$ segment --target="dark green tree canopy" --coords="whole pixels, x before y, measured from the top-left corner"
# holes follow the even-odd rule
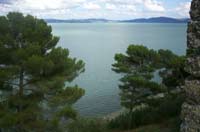
[[[23,14],[16,12],[12,12],[5,16],[0,16],[0,90],[1,94],[0,105],[0,128],[14,129],[21,132],[30,130],[37,131],[43,131],[51,126],[45,120],[54,124],[54,129],[59,123],[60,117],[68,117],[75,118],[75,112],[70,106],[75,102],[84,94],[84,91],[77,86],[65,88],[65,82],[69,82],[73,80],[81,73],[84,72],[84,62],[75,58],[70,58],[68,50],[56,46],[59,40],[60,39],[52,34],[52,28],[44,20],[36,18],[30,15],[23,16]],[[46,117],[44,110],[46,108],[50,108],[52,114]]]
[[[120,93],[121,99],[121,105],[127,108],[132,111],[135,106],[143,104],[149,105],[154,98],[151,98],[161,93],[167,92],[169,86],[175,87],[181,83],[183,83],[184,78],[186,74],[183,72],[184,64],[184,58],[176,55],[169,50],[162,50],[162,49],[157,51],[152,49],[148,49],[147,47],[140,45],[130,45],[127,49],[126,54],[116,54],[115,57],[116,63],[112,65],[114,67],[111,69],[117,73],[122,73],[123,77],[120,79],[121,83],[119,87],[121,91]],[[160,77],[163,79],[161,84],[157,82],[153,81],[155,71],[160,71]]]

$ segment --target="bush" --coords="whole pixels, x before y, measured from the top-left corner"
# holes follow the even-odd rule
[[[185,97],[181,96],[172,95],[167,97],[163,100],[162,99],[162,104],[161,102],[159,106],[157,106],[157,110],[155,111],[157,111],[159,116],[162,117],[167,118],[177,116],[180,114],[181,110],[182,103],[184,102],[184,98]]]
[[[72,122],[68,125],[68,132],[106,132],[108,131],[107,127],[106,122],[100,119],[90,119],[84,118],[80,118]]]
[[[161,99],[159,103],[157,102],[158,103],[156,107],[148,107],[138,110],[133,111],[132,113],[128,112],[126,112],[120,115],[108,123],[108,127],[112,129],[121,129],[123,130],[137,128],[141,126],[148,125],[156,123],[159,123],[168,119],[171,118],[179,116],[181,110],[181,106],[183,101],[183,98],[179,96],[175,96],[173,95],[174,96],[170,96],[163,98],[165,99]]]
[[[155,124],[144,126],[134,130],[134,132],[179,132],[180,130],[180,122],[181,124],[180,119],[181,118],[177,117],[175,118],[170,119],[158,124]]]
[[[136,110],[133,112],[132,113],[126,112],[120,115],[114,119],[110,121],[108,126],[113,129],[114,127],[114,129],[118,128],[123,130],[126,129],[130,129],[139,127],[139,126],[148,124],[148,122],[152,122],[155,118],[155,113],[152,112],[153,110],[149,108],[143,108],[145,109],[137,110]]]

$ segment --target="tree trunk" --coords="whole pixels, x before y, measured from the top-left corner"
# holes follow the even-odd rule
[[[22,100],[23,99],[24,89],[24,72],[23,68],[21,68],[19,78],[19,100]],[[23,122],[20,121],[16,129],[16,132],[23,132],[23,130],[22,126]],[[17,109],[18,113],[22,112],[23,108],[23,104],[21,103],[20,102]]]
[[[24,85],[24,72],[22,67],[20,71],[19,85],[19,96],[23,97],[21,96],[23,96],[23,91],[24,93],[23,89]]]

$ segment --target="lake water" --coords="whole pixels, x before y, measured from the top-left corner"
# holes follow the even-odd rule
[[[186,32],[187,24],[142,24],[120,23],[89,23],[85,24],[55,23],[56,24],[51,24],[53,28],[53,33],[60,37],[59,47],[68,48],[72,57],[76,57],[83,60],[86,64],[86,71],[77,78],[73,83],[78,85],[86,90],[86,94],[73,106],[79,111],[79,113],[84,116],[101,116],[106,115],[110,113],[118,111],[121,107],[120,106],[120,100],[118,95],[119,91],[118,88],[119,80],[120,76],[115,73],[111,70],[111,66],[114,62],[114,57],[115,53],[124,53],[129,44],[142,44],[150,48],[157,49],[169,49],[178,54],[181,55],[185,54],[186,46]]]

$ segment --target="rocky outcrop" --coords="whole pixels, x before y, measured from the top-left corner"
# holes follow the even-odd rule
[[[185,68],[188,73],[190,73],[190,77],[185,81],[185,85],[184,87],[186,95],[186,100],[182,107],[182,112],[181,117],[182,119],[181,132],[200,132],[200,0],[193,0],[191,5],[190,16],[191,16],[191,20],[188,25],[187,46],[188,47],[187,52],[187,61],[186,68]]]

